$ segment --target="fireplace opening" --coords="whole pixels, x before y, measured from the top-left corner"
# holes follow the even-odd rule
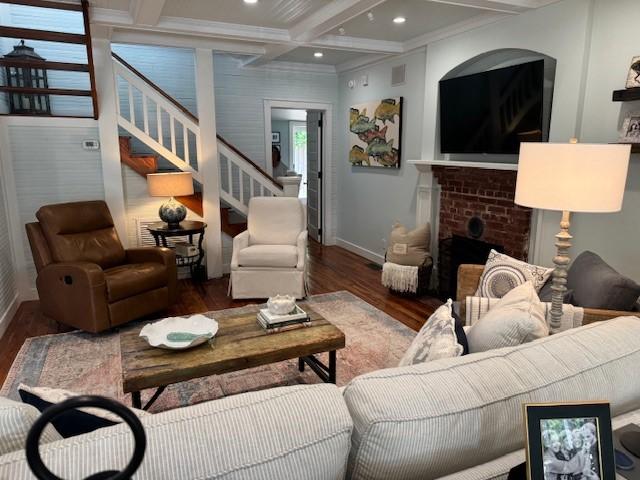
[[[439,286],[439,296],[443,301],[449,298],[455,299],[457,287],[457,272],[460,265],[465,264],[475,264],[484,265],[488,258],[490,251],[493,249],[501,253],[505,250],[503,245],[491,243],[480,240],[459,235],[453,235],[449,238],[443,239],[439,242],[438,274]]]

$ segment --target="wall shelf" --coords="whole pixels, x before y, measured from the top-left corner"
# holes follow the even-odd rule
[[[640,100],[640,86],[635,88],[629,88],[621,90],[617,90],[613,92],[613,102],[624,102]]]

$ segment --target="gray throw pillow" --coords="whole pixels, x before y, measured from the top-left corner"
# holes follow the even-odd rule
[[[539,298],[541,302],[552,302],[552,297],[553,291],[551,287],[553,283],[553,274],[545,283],[538,293]],[[565,293],[563,297],[563,304],[572,304],[573,298],[573,290],[568,289]]]
[[[619,273],[606,263],[596,254],[586,250],[576,258],[568,271],[567,287],[573,291],[573,304],[585,308],[625,311],[631,311],[640,296],[640,285]]]

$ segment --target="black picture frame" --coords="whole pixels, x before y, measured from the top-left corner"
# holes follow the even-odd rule
[[[558,468],[562,465],[570,474],[572,468],[590,468],[592,472],[597,470],[599,480],[615,480],[616,472],[610,406],[607,402],[524,404],[524,412],[527,464],[527,480],[546,480],[558,478],[566,473],[548,471],[545,478],[545,469]],[[597,443],[588,446],[584,444],[588,439],[583,437],[580,449],[576,445],[574,456],[566,460],[562,458],[564,452],[554,452],[550,444],[546,446],[543,437],[547,439],[547,444],[556,432],[551,426],[558,421],[565,422],[565,429],[572,424],[577,425],[583,422],[581,429],[591,430],[591,436],[595,436]],[[595,435],[592,428],[588,427],[587,423],[595,425]]]

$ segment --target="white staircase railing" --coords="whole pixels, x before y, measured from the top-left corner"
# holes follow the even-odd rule
[[[200,131],[198,119],[185,108],[116,54],[113,53],[118,125],[142,142],[154,152],[167,160],[179,170],[191,172],[194,179],[204,187],[207,183],[198,171],[198,153],[200,149]],[[275,180],[223,138],[218,136],[218,146],[220,170],[220,199],[243,214],[247,215],[249,198],[256,196],[283,196],[283,186]]]

